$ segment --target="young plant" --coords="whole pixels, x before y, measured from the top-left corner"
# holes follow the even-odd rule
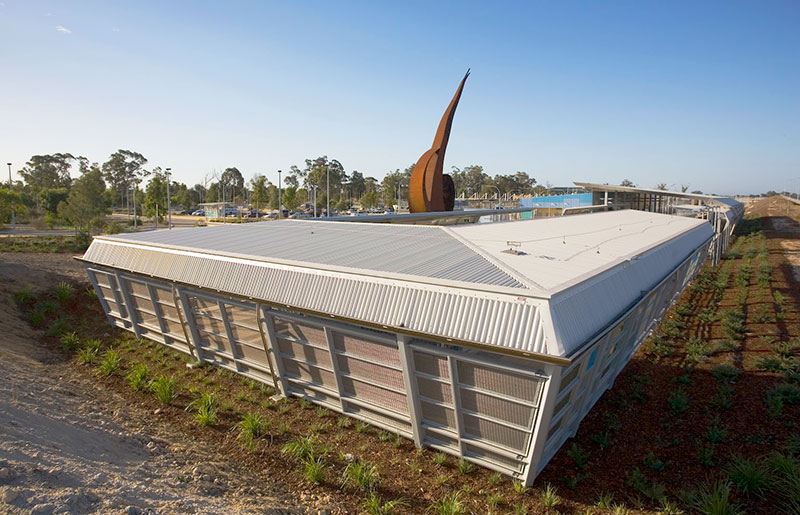
[[[237,425],[239,432],[239,438],[247,448],[253,449],[257,440],[266,434],[269,427],[269,423],[264,417],[257,413],[252,412],[248,412]]]
[[[60,337],[60,341],[61,347],[67,350],[73,350],[77,348],[80,344],[80,340],[75,331],[67,333],[63,333]]]
[[[548,509],[553,509],[561,503],[561,499],[557,492],[557,488],[550,483],[546,483],[545,488],[541,495],[540,499],[543,505]]]
[[[457,467],[459,471],[463,474],[469,474],[474,471],[475,467],[471,462],[462,457],[458,459],[457,463]]]
[[[487,479],[490,484],[495,485],[499,485],[502,481],[503,477],[501,473],[497,472],[493,472],[493,473],[489,475],[488,479]]]
[[[384,502],[375,492],[371,492],[362,505],[365,512],[369,515],[397,515],[399,508],[407,505],[407,502],[401,498]]]
[[[489,509],[489,513],[494,513],[495,509],[505,500],[502,495],[498,493],[487,493],[487,502]]]
[[[608,431],[604,430],[590,435],[590,439],[602,449],[604,449],[610,446],[609,435]]]
[[[340,416],[337,420],[337,426],[341,428],[347,428],[351,427],[352,423],[352,419],[346,416]]]
[[[521,495],[525,495],[528,491],[528,487],[525,486],[524,482],[520,481],[514,481],[513,484],[513,490],[517,493]]]
[[[163,375],[159,375],[158,377],[150,381],[149,385],[149,389],[160,402],[165,405],[170,405],[177,395],[176,390],[177,383],[174,378]]]
[[[726,472],[728,477],[740,493],[749,498],[751,495],[757,497],[762,498],[769,485],[769,478],[760,461],[746,459],[740,455],[734,455],[726,468]]]
[[[77,357],[79,363],[84,364],[91,364],[95,361],[97,354],[97,350],[87,346],[82,348],[78,350]]]
[[[74,289],[73,286],[63,281],[59,283],[54,292],[57,299],[61,302],[68,300],[72,295]]]
[[[737,378],[742,374],[742,370],[730,364],[720,364],[712,367],[712,372],[718,381],[730,384],[734,383]]]
[[[686,495],[687,505],[701,513],[710,514],[733,515],[739,515],[744,513],[738,505],[734,504],[730,501],[730,496],[731,484],[729,481],[719,480],[714,482],[711,486],[703,485],[701,488]]]
[[[132,368],[125,378],[133,390],[142,391],[147,389],[149,371],[147,365],[143,363],[139,363]]]
[[[461,499],[461,493],[459,490],[448,495],[443,496],[433,503],[428,510],[435,515],[466,515],[470,511]]]
[[[297,461],[306,461],[313,458],[314,455],[317,454],[316,440],[316,436],[312,434],[308,436],[288,442],[282,447],[281,452],[282,454],[290,457]]]
[[[603,492],[600,493],[596,502],[595,503],[595,507],[602,509],[611,509],[613,504],[614,495],[610,492]]]
[[[706,438],[710,443],[714,444],[722,442],[725,438],[727,434],[727,431],[725,427],[721,422],[719,416],[714,416],[711,420],[706,433]]]
[[[435,465],[440,467],[444,465],[446,463],[448,455],[442,452],[438,452],[434,454],[433,459]]]
[[[367,423],[362,421],[360,421],[356,423],[355,427],[355,431],[358,433],[364,433],[368,431],[370,427],[371,426]]]
[[[670,393],[667,399],[667,402],[671,410],[676,414],[680,414],[689,409],[689,401],[688,396],[681,386],[677,388],[677,389]]]
[[[377,466],[364,462],[359,461],[348,464],[343,473],[343,486],[351,485],[368,492],[376,489],[380,482]]]
[[[588,455],[577,443],[573,443],[567,454],[575,463],[576,467],[580,470],[585,469],[588,463]]]
[[[659,472],[663,471],[666,466],[665,462],[656,458],[654,452],[649,452],[645,458],[644,457],[643,463],[646,467]]]
[[[24,288],[16,292],[14,296],[16,302],[20,304],[24,304],[30,301],[34,296],[33,291],[29,288]]]
[[[103,375],[110,376],[116,373],[121,366],[122,358],[119,353],[112,349],[108,349],[104,354],[98,371]]]
[[[218,401],[214,395],[210,393],[202,393],[199,397],[195,399],[187,405],[186,410],[194,412],[194,418],[200,425],[205,426],[213,425],[217,421],[218,417],[217,407]]]
[[[320,484],[324,479],[325,466],[324,459],[320,457],[320,458],[306,460],[304,463],[304,470],[303,474],[305,479],[314,484]]]

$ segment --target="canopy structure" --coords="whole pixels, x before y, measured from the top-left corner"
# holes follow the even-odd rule
[[[449,226],[434,226],[290,220],[239,225],[145,232],[96,238],[82,259],[112,324],[278,387],[284,395],[300,396],[414,439],[415,443],[461,456],[530,483],[612,381],[668,306],[698,271],[715,233],[709,221],[633,210],[532,220]]]

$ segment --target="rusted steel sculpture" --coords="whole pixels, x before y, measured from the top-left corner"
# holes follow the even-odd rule
[[[443,174],[443,166],[445,153],[450,134],[453,117],[469,73],[468,69],[451,102],[447,108],[440,122],[432,147],[422,155],[412,171],[409,188],[409,209],[411,213],[445,211],[453,211],[455,196],[455,190],[452,178],[447,174]]]

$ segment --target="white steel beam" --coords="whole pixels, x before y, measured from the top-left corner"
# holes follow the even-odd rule
[[[198,362],[202,363],[204,361],[203,354],[200,344],[200,336],[197,328],[192,310],[187,298],[184,290],[177,285],[173,285],[173,294],[176,304],[176,308],[181,319],[182,326],[190,328],[187,337],[189,341],[190,348],[193,348],[195,356]]]
[[[270,353],[272,359],[274,359],[275,368],[279,381],[281,393],[285,397],[289,397],[290,393],[289,386],[280,353],[275,329],[273,317],[269,309],[262,305],[261,308],[262,321],[265,330],[261,333],[265,336],[264,341],[268,354],[268,359],[270,359]]]
[[[562,367],[553,364],[549,364],[544,368],[551,378],[544,385],[540,403],[540,407],[534,422],[532,438],[522,477],[525,486],[531,487],[537,474],[538,464],[542,456],[546,442],[553,410],[555,406],[561,379]]]
[[[136,309],[129,292],[125,286],[124,279],[118,271],[114,275],[120,293],[124,299],[125,308],[128,316],[128,319],[137,338],[141,338],[141,331],[136,318]]]
[[[397,342],[402,371],[402,375],[404,384],[414,443],[417,448],[422,448],[422,431],[420,417],[421,410],[412,351],[407,344],[409,337],[404,335],[397,335]]]

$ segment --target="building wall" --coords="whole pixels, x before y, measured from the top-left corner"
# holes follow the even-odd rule
[[[414,440],[416,445],[435,448],[519,479],[529,485],[567,438],[574,435],[581,420],[614,380],[659,319],[696,273],[707,252],[707,244],[697,250],[574,356],[574,362],[566,367],[484,350],[437,343],[281,309],[248,300],[87,263],[86,270],[111,324],[191,355],[196,359],[228,369],[274,386],[285,395],[303,397],[315,403]]]
[[[530,469],[535,431],[540,416],[544,388],[549,378],[545,364],[526,359],[422,340],[280,309],[253,302],[94,265],[85,267],[111,324],[192,355],[195,359],[225,368],[276,387],[286,396],[297,396],[414,440],[418,446],[432,447],[517,478],[525,478]]]

